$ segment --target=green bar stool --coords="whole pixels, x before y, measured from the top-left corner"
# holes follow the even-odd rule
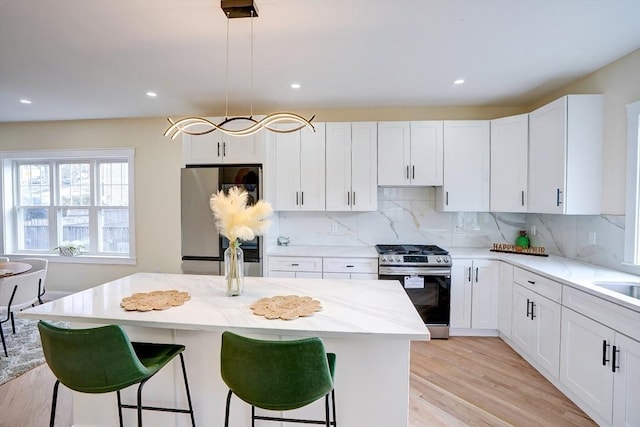
[[[326,353],[323,342],[320,338],[310,338],[288,341],[271,341],[248,338],[227,331],[222,334],[221,363],[221,372],[222,378],[229,388],[226,402],[225,427],[228,427],[231,398],[233,394],[252,406],[252,426],[255,426],[255,420],[263,420],[315,424],[322,424],[328,427],[336,425],[336,418],[334,384],[334,376],[336,356],[332,353]],[[278,411],[284,411],[301,408],[325,396],[325,420],[309,420],[255,415],[255,408]],[[330,418],[330,405],[332,409],[332,422]],[[331,406],[328,400],[331,394]]]
[[[142,427],[142,410],[187,413],[191,416],[191,425],[195,427],[195,422],[183,356],[184,346],[173,344],[160,344],[131,342],[123,328],[118,325],[114,325],[85,329],[69,329],[57,327],[41,320],[38,324],[44,355],[47,363],[57,379],[54,386],[50,422],[50,426],[54,427],[58,388],[60,383],[75,391],[86,393],[100,393],[117,392],[120,427],[123,427],[122,408],[137,409],[138,426]],[[147,380],[179,354],[180,358],[189,409],[180,409],[146,406],[142,406],[142,389]],[[137,405],[130,405],[121,403],[120,390],[135,384],[139,384],[137,392]]]

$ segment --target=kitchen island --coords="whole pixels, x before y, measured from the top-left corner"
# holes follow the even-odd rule
[[[226,297],[224,277],[174,274],[137,273],[22,312],[21,317],[36,319],[69,321],[73,327],[91,327],[103,324],[119,324],[125,327],[132,340],[155,342],[174,342],[186,345],[185,357],[196,419],[198,426],[222,426],[227,388],[221,380],[219,360],[221,333],[226,330],[253,337],[274,340],[314,336],[323,338],[327,351],[337,353],[336,380],[337,423],[343,427],[376,426],[406,426],[408,417],[409,371],[410,340],[429,340],[429,333],[402,287],[397,281],[296,279],[290,278],[245,278],[245,293],[238,297]],[[323,309],[311,316],[290,320],[269,320],[253,314],[249,306],[258,299],[278,295],[309,296],[321,302]],[[74,393],[74,426],[117,426],[115,395],[85,395]],[[145,404],[185,406],[185,400],[179,366],[165,369],[149,382],[144,391]],[[188,292],[192,298],[183,305],[165,310],[144,312],[126,311],[120,307],[121,299],[135,293],[171,289]],[[144,414],[146,425],[181,426],[189,425],[187,416],[148,412]],[[242,427],[250,425],[250,406],[233,398],[231,426]],[[321,401],[294,412],[295,416],[323,418],[324,407]],[[124,411],[127,423],[134,422],[135,411]],[[133,390],[128,390],[127,399],[134,399]]]

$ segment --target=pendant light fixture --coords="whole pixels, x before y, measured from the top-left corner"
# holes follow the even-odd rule
[[[163,135],[174,139],[181,133],[192,135],[204,135],[217,130],[225,134],[233,136],[249,136],[263,129],[278,133],[291,133],[307,127],[315,132],[315,128],[311,123],[315,115],[308,120],[297,114],[289,112],[282,112],[272,113],[259,120],[253,118],[253,104],[251,103],[250,116],[228,117],[228,88],[229,66],[229,19],[251,17],[251,89],[253,94],[253,19],[259,15],[253,0],[221,0],[221,7],[227,18],[226,53],[226,102],[225,119],[221,122],[216,124],[205,118],[195,116],[185,117],[175,121],[168,117],[170,125]],[[231,129],[226,125],[235,121],[244,121],[248,123],[247,127],[240,129]],[[291,127],[284,129],[272,126],[279,122],[293,123]]]

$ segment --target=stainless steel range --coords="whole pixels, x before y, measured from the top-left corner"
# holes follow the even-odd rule
[[[378,278],[382,280],[396,280],[400,282],[427,326],[433,338],[449,338],[451,268],[452,262],[448,252],[440,247],[432,245],[375,245],[379,256]]]

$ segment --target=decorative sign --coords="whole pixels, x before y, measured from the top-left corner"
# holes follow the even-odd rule
[[[533,246],[526,248],[520,247],[513,244],[509,244],[494,243],[493,248],[489,251],[496,252],[512,253],[546,257],[549,255],[545,253],[545,247],[533,247]]]

